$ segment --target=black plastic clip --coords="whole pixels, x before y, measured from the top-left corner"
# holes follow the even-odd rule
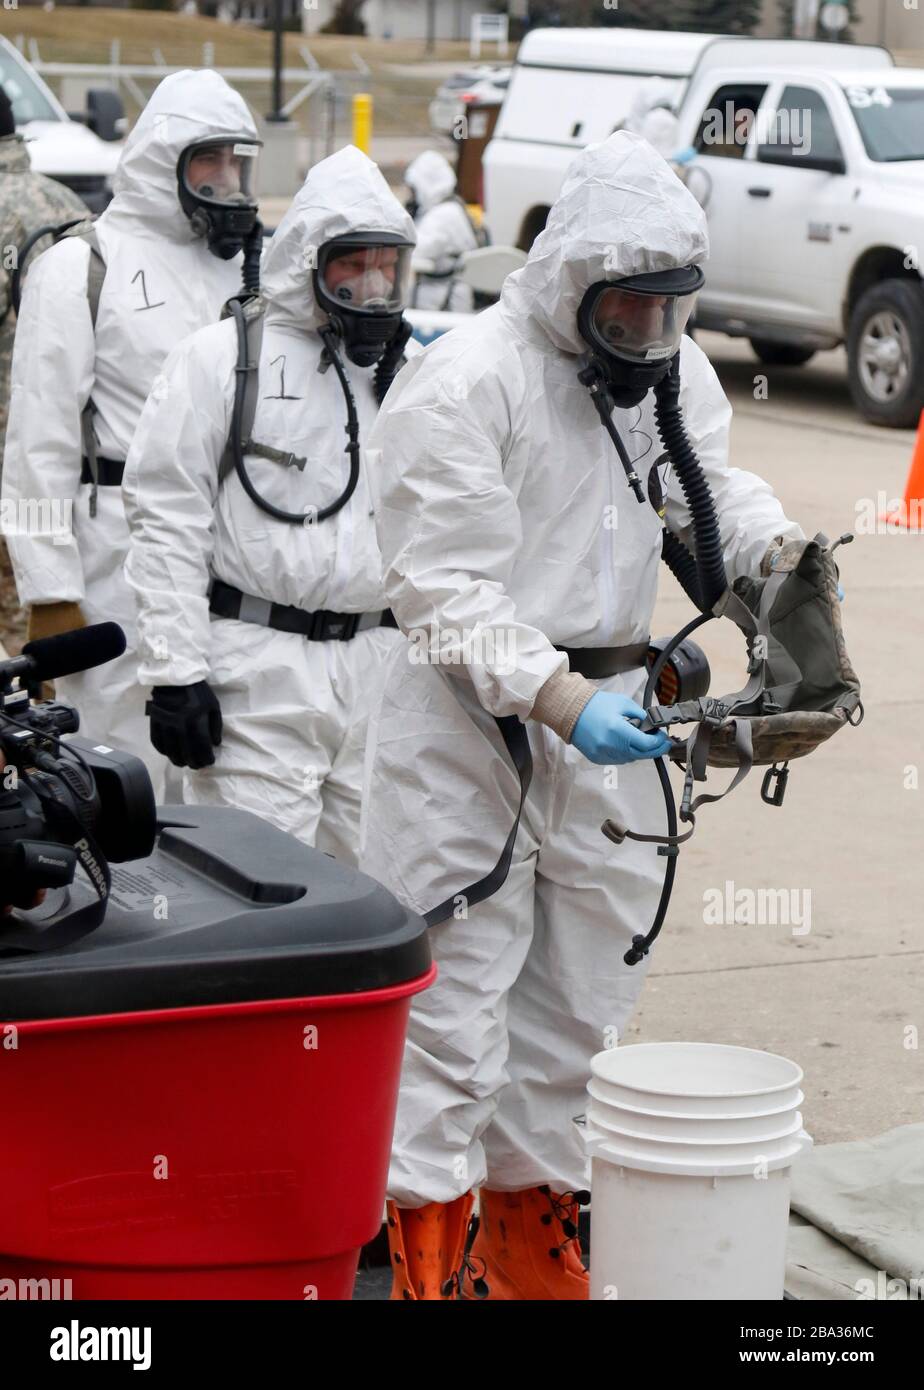
[[[675,858],[679,856],[679,846],[675,844],[662,845],[657,846],[657,854],[661,856]]]
[[[690,818],[694,784],[694,776],[691,764],[686,770],[680,808],[680,819],[685,822]]]
[[[782,806],[787,788],[789,774],[788,761],[781,765],[773,764],[767,771],[764,776],[761,788],[761,798],[767,805]]]

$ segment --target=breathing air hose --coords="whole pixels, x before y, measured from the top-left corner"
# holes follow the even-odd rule
[[[692,599],[703,612],[711,611],[727,588],[720,532],[711,489],[687,435],[680,406],[680,353],[673,358],[670,372],[655,388],[655,417],[658,434],[677,476],[689,509],[694,529],[696,554],[694,559],[680,540],[666,531],[663,549],[665,559]],[[691,593],[688,586],[695,572],[697,593]]]
[[[262,224],[258,219],[244,243],[243,252],[242,277],[242,291],[244,296],[249,298],[259,293],[260,287],[260,273],[264,231]]]
[[[258,363],[251,364],[248,359],[245,310],[239,299],[232,299],[228,304],[237,326],[239,349],[236,369],[237,379],[232,415],[231,433],[235,470],[248,497],[263,511],[277,520],[294,525],[314,524],[326,520],[343,508],[354,492],[359,478],[360,464],[359,422],[352,390],[337,349],[337,335],[331,327],[318,329],[328,357],[335,370],[346,402],[348,422],[346,428],[348,439],[346,450],[350,459],[349,477],[343,491],[334,502],[312,514],[290,512],[276,506],[261,495],[248,474],[244,459],[243,422],[246,372],[257,369]]]
[[[374,390],[377,402],[381,405],[395,377],[404,363],[404,350],[413,330],[411,324],[402,318],[401,325],[389,343],[375,370],[374,379]]]
[[[712,619],[712,608],[727,588],[719,526],[711,489],[687,435],[680,407],[680,369],[678,352],[668,374],[655,388],[655,419],[659,437],[675,471],[690,512],[695,540],[695,558],[679,538],[665,528],[662,543],[662,556],[694,604],[702,611],[665,646],[650,670],[642,701],[643,708],[650,707],[659,675],[675,649],[695,630]],[[627,965],[637,965],[647,955],[664,924],[674,884],[678,846],[673,844],[658,848],[668,858],[661,895],[653,923],[647,935],[637,934],[623,959]],[[677,810],[664,756],[654,760],[665,801],[668,834],[673,837],[678,833]]]

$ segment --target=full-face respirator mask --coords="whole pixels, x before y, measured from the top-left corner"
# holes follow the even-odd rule
[[[189,146],[180,157],[177,170],[179,202],[196,235],[206,238],[209,250],[220,259],[229,260],[243,250],[259,225],[254,176],[259,144],[246,134],[234,137],[222,136]]]

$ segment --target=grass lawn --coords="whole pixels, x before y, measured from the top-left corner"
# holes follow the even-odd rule
[[[36,6],[0,10],[0,30],[10,41],[23,34],[27,42],[33,38],[44,61],[108,63],[111,41],[118,39],[124,64],[154,64],[159,56],[167,65],[202,66],[204,43],[214,44],[214,66],[270,67],[273,35],[259,29],[159,11],[59,7],[49,12]],[[285,63],[295,69],[305,65],[299,50],[307,47],[321,67],[343,73],[342,89],[348,93],[369,89],[374,97],[375,127],[379,134],[425,135],[429,131],[427,108],[439,80],[426,72],[418,78],[390,73],[389,65],[409,65],[426,61],[468,61],[467,43],[438,43],[434,55],[425,55],[423,41],[385,41],[337,36],[285,34]],[[270,107],[270,86],[247,82],[240,90],[256,113],[265,113]],[[356,54],[371,68],[371,76],[363,81],[354,60]],[[295,115],[307,132],[310,118],[306,104]],[[138,112],[127,91],[121,91],[130,118]],[[141,87],[150,92],[154,82],[144,81]],[[342,109],[337,123],[349,117]],[[296,89],[287,86],[287,97]]]

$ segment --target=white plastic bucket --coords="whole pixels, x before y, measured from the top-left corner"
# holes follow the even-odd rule
[[[594,1094],[615,1104],[645,1114],[706,1119],[748,1114],[753,1116],[779,1114],[799,1107],[805,1098],[798,1084],[770,1094],[730,1098],[697,1096],[687,1097],[648,1093],[608,1083],[598,1075],[593,1075]]]
[[[657,1137],[667,1142],[690,1142],[690,1116],[643,1112],[624,1104],[617,1105],[603,1097],[598,1083],[593,1080],[586,1086],[591,1099],[587,1118],[604,1128],[618,1128],[621,1132],[643,1138]],[[697,1132],[703,1142],[718,1143],[725,1141],[739,1143],[743,1140],[777,1138],[790,1134],[799,1111],[788,1107],[778,1113],[751,1115],[727,1115],[695,1117]]]
[[[782,1299],[792,1164],[812,1143],[801,1126],[801,1069],[785,1058],[748,1049],[709,1044],[638,1044],[603,1052],[592,1059],[586,1144],[592,1159],[591,1299],[646,1300]]]

